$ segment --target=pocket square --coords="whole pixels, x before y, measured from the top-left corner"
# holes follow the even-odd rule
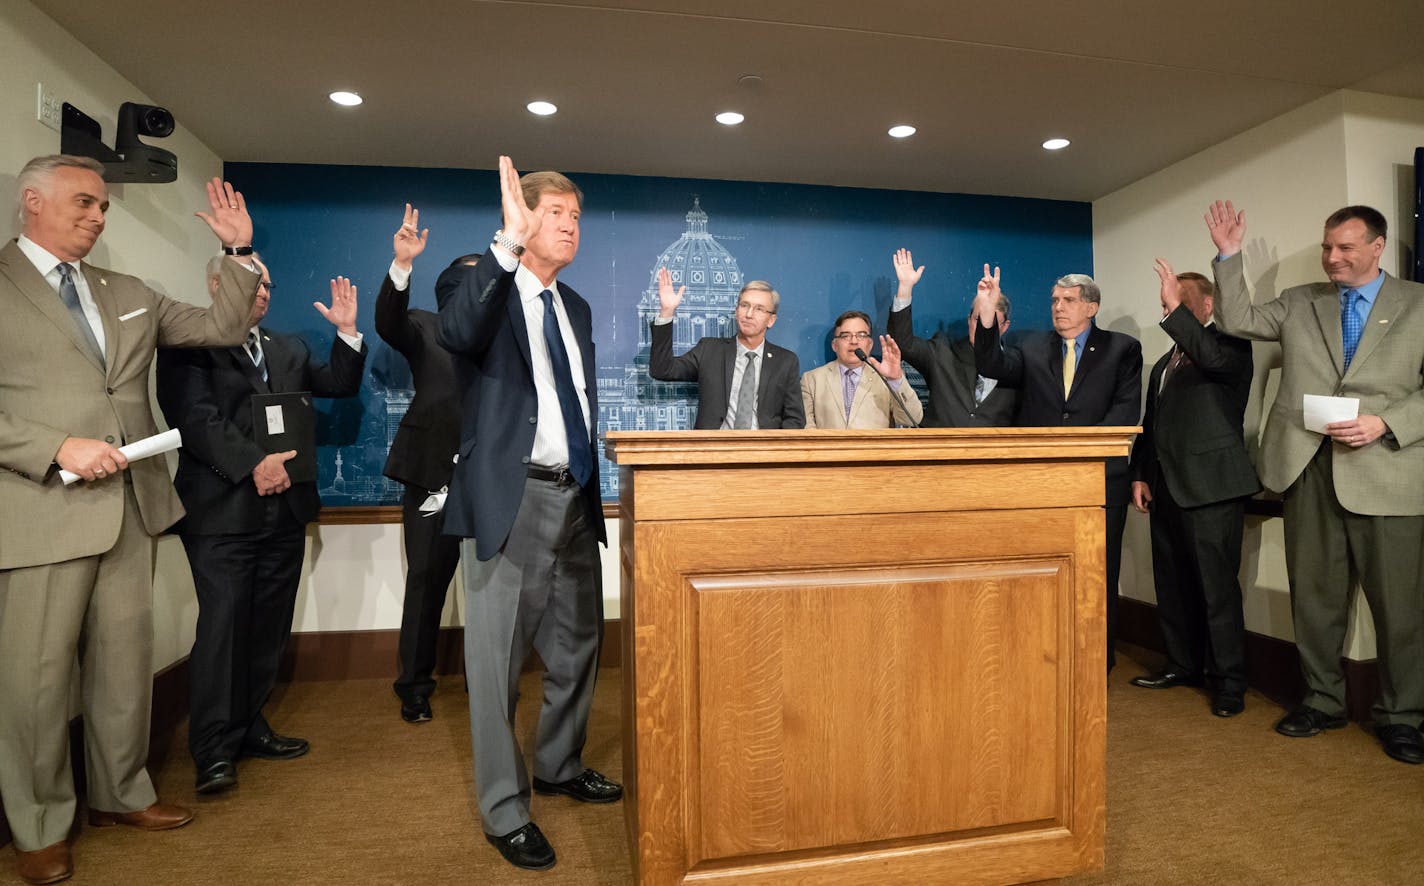
[[[140,308],[122,315],[117,319],[121,322],[126,321],[147,312],[147,308]]]

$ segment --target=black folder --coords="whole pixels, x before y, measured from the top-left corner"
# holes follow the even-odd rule
[[[254,437],[267,454],[296,450],[296,455],[285,463],[285,469],[291,482],[316,482],[317,476],[315,433],[315,415],[310,391],[252,395]]]

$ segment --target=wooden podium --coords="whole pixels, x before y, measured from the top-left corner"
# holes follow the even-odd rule
[[[1104,458],[1127,455],[1134,427],[971,430],[610,432],[606,450],[620,470],[625,810],[635,879],[645,886],[682,883],[837,884],[1016,883],[1045,880],[1103,867],[1105,810]]]

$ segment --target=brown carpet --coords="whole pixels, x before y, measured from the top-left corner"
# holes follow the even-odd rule
[[[200,884],[429,884],[459,883],[624,884],[631,880],[621,804],[588,806],[563,798],[535,798],[535,817],[559,853],[556,868],[539,874],[513,870],[482,837],[473,800],[465,697],[459,678],[448,678],[433,700],[436,720],[416,727],[402,723],[388,681],[300,682],[286,687],[268,710],[277,731],[311,738],[313,753],[296,761],[244,761],[238,789],[210,800],[196,800],[183,735],[175,736],[172,754],[154,773],[163,799],[195,805],[201,817],[183,830],[157,834],[85,828],[75,847],[76,883],[157,886]],[[1210,716],[1205,695],[1197,690],[1148,691],[1127,685],[1144,668],[1122,655],[1109,687],[1107,871],[1072,879],[1071,884],[1424,883],[1424,767],[1409,767],[1385,758],[1373,736],[1357,726],[1301,741],[1279,737],[1271,728],[1281,709],[1258,695],[1249,695],[1246,713],[1227,721]],[[585,762],[621,780],[618,669],[601,672]],[[520,723],[527,749],[539,695],[537,675],[528,675]],[[0,859],[0,882],[14,881],[13,859]]]

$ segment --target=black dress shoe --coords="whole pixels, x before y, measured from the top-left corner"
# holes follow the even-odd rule
[[[1199,674],[1192,674],[1169,670],[1165,670],[1156,674],[1136,677],[1130,680],[1131,685],[1152,689],[1165,689],[1180,686],[1199,687],[1203,685],[1203,677]]]
[[[1223,690],[1214,693],[1211,702],[1211,712],[1216,716],[1225,718],[1234,716],[1244,711],[1244,698],[1241,693]]]
[[[532,870],[543,870],[553,867],[557,861],[554,851],[538,827],[532,821],[505,836],[496,836],[486,833],[486,840],[496,847],[507,861],[517,867]]]
[[[1424,739],[1416,728],[1405,724],[1392,724],[1378,727],[1377,734],[1387,755],[1404,763],[1415,764],[1424,763]]]
[[[196,791],[200,794],[210,794],[222,792],[236,786],[237,782],[237,771],[235,765],[229,760],[217,760],[205,766],[198,767],[196,778]]]
[[[242,751],[244,756],[256,758],[277,760],[297,758],[306,754],[309,750],[309,743],[305,739],[283,736],[273,732],[269,732],[257,738],[249,737],[243,742]]]
[[[1339,729],[1347,725],[1347,719],[1342,716],[1332,716],[1307,705],[1300,705],[1279,720],[1275,727],[1277,732],[1288,737],[1307,737],[1316,735],[1327,729]]]
[[[534,792],[547,795],[559,794],[566,795],[586,803],[606,803],[616,801],[624,795],[622,786],[608,779],[600,773],[592,769],[585,769],[582,773],[569,780],[558,783],[551,783],[538,778],[533,779]]]
[[[407,700],[403,699],[401,705],[401,718],[407,723],[417,723],[430,721],[433,715],[428,698],[422,695],[416,695]]]

